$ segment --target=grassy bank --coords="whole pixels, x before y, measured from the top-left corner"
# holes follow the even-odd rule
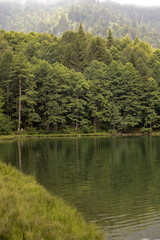
[[[146,134],[140,132],[128,133],[113,133],[115,134],[103,132],[101,133],[97,133],[77,134],[79,133],[71,134],[35,134],[31,135],[27,134],[15,135],[17,134],[9,135],[0,135],[0,141],[11,140],[27,138],[58,138],[63,137],[61,138],[76,137],[91,137],[98,136],[96,137],[101,136],[108,137],[115,136],[119,137],[132,136],[142,136],[146,135],[153,136],[160,136],[160,131],[156,132],[154,132]]]
[[[89,134],[35,134],[31,135],[27,134],[15,135],[0,135],[0,139],[1,141],[10,140],[20,139],[27,138],[54,138],[58,137],[57,138],[61,137],[63,138],[67,137],[65,138],[72,137],[81,137],[98,136],[104,136],[108,137],[112,135],[108,133],[91,133]]]
[[[25,176],[17,170],[0,162],[0,239],[3,240],[98,240],[103,239],[102,233],[92,224],[86,224],[81,215],[76,210],[69,207],[61,200],[51,195],[31,177]]]

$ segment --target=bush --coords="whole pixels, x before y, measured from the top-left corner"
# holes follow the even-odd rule
[[[144,127],[140,129],[140,133],[146,134],[150,134],[152,131],[152,129],[150,128],[146,128]]]
[[[116,129],[110,129],[109,132],[111,134],[117,134],[118,133]]]
[[[30,135],[33,135],[38,133],[36,129],[34,128],[29,128],[29,126],[26,130],[26,133]]]
[[[1,117],[0,118],[0,135],[8,135],[12,133],[12,124],[9,118],[4,115]]]
[[[94,133],[94,127],[92,126],[83,125],[85,126],[81,127],[81,132],[84,133]]]
[[[69,127],[71,126],[66,125],[64,126],[63,127],[61,133],[65,134],[69,134],[73,133],[73,128]]]

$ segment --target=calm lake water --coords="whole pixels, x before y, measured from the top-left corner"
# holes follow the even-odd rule
[[[125,240],[160,239],[160,137],[112,137],[110,138],[100,137],[94,138],[33,139],[8,142],[0,142],[0,160],[13,165],[24,172],[28,174],[34,175],[38,182],[55,195],[59,196],[72,206],[76,207],[83,215],[87,221],[95,222],[105,231],[105,239],[112,240]]]

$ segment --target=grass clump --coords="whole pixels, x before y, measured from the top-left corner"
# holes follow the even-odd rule
[[[62,200],[55,197],[50,194],[31,177],[25,176],[17,170],[0,162],[0,240],[99,240],[103,239],[102,233],[92,224],[87,224],[79,213],[65,204]]]

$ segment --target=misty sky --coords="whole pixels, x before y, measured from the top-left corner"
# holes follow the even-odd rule
[[[159,6],[160,8],[160,0],[112,0],[110,1],[117,2],[123,4],[129,4],[141,6]],[[57,2],[61,0],[59,0],[34,0],[34,2]],[[28,1],[26,0],[0,0],[0,2],[3,1],[16,2],[20,2],[22,3]],[[105,0],[99,0],[102,1],[107,1]],[[33,0],[29,0],[31,1]],[[77,0],[73,0],[75,1]]]
[[[144,6],[160,6],[160,0],[113,0],[116,2],[123,4],[130,4]]]

